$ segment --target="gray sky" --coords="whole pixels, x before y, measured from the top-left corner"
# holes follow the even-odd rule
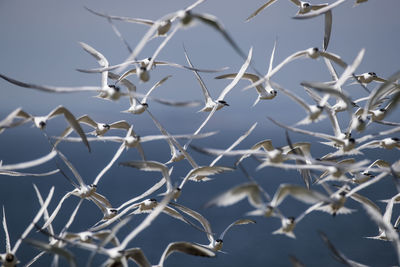
[[[0,0],[0,73],[23,81],[49,85],[62,86],[100,85],[100,75],[80,73],[75,68],[93,68],[98,66],[96,61],[79,46],[78,42],[86,42],[105,55],[111,64],[121,63],[129,54],[106,20],[85,11],[84,6],[112,15],[154,19],[189,5],[192,1],[104,1]],[[209,0],[196,7],[195,12],[204,12],[216,15],[245,53],[252,47],[254,64],[261,73],[266,73],[273,44],[277,40],[274,66],[294,52],[316,46],[321,47],[323,39],[323,16],[307,20],[295,20],[291,18],[298,11],[291,1],[279,0],[248,23],[243,22],[264,1],[222,0],[215,1]],[[351,62],[362,48],[367,49],[364,58],[356,73],[373,71],[382,77],[388,77],[399,70],[400,55],[399,20],[400,0],[372,0],[353,8],[353,0],[346,2],[333,10],[333,29],[328,51],[339,55],[347,62]],[[243,143],[243,147],[250,146],[259,140],[281,135],[272,142],[279,147],[287,144],[282,130],[265,119],[267,115],[287,124],[292,124],[306,116],[302,109],[281,92],[274,100],[260,101],[255,107],[250,108],[257,96],[254,90],[242,91],[249,81],[241,81],[229,94],[226,99],[230,106],[218,111],[203,131],[219,130],[220,134],[210,141],[201,140],[198,144],[226,148],[255,122],[259,124],[250,139]],[[88,114],[98,121],[113,121],[124,119],[135,125],[135,129],[142,134],[159,134],[148,117],[119,113],[129,107],[128,99],[111,102],[92,97],[93,93],[63,94],[51,94],[17,87],[0,79],[0,120],[17,107],[36,115],[46,114],[57,105],[64,105],[77,116]],[[229,72],[238,70],[244,62],[220,35],[213,29],[205,25],[199,24],[177,33],[157,58],[186,65],[182,45],[183,43],[196,67],[213,69],[228,66]],[[204,100],[200,87],[191,71],[159,66],[151,72],[151,80],[147,83],[140,83],[134,75],[129,79],[137,85],[139,92],[145,92],[156,82],[167,75],[173,75],[166,83],[155,91],[153,95],[174,100]],[[39,146],[46,143],[39,130],[27,126],[0,134],[0,160],[11,163],[30,159],[44,154],[48,148]],[[304,248],[298,248],[297,244],[307,244],[313,248],[322,249],[316,254],[326,256],[329,252],[317,241],[308,242],[308,232],[299,232],[299,243],[269,235],[280,224],[268,221],[265,225],[258,226],[266,240],[260,240],[258,232],[238,233],[238,240],[245,240],[249,247],[254,246],[276,254],[273,243],[308,257],[305,262],[315,263],[316,259]],[[275,81],[311,102],[300,85],[301,80],[328,81],[330,77],[323,60],[302,59],[287,65],[274,77]],[[150,110],[173,133],[190,133],[205,119],[205,114],[197,113],[200,107],[188,108],[173,108],[150,102]],[[64,146],[78,169],[91,180],[110,158],[117,148],[110,145],[93,145],[97,150],[89,156],[82,146],[75,144],[70,147]],[[133,48],[149,27],[144,25],[114,22]],[[388,255],[393,259],[392,248],[388,246],[363,242],[358,250],[343,242],[341,247],[365,264],[361,257],[367,248],[378,249],[378,255]],[[242,204],[240,214],[228,209],[234,216],[222,218],[223,209],[207,211],[215,226],[217,234],[231,221],[249,210]],[[232,258],[222,254],[217,260],[210,262],[201,260],[198,265],[243,263],[244,259],[233,256],[241,252],[239,246],[227,247]],[[209,198],[228,188],[227,184],[215,184],[205,197],[201,190],[208,190],[207,185],[201,184],[193,195],[204,198],[200,204],[186,197],[187,202],[199,206]],[[211,95],[216,97],[229,82],[215,79],[215,74],[201,73]],[[9,189],[4,189],[9,177],[0,177],[0,194],[7,209],[11,209],[13,197],[5,194],[20,187],[15,184]],[[147,58],[163,39],[154,39],[138,57]],[[355,98],[367,95],[360,86],[355,85],[344,88]],[[325,120],[307,128],[332,133],[329,121]],[[394,161],[399,158],[399,151],[381,151],[379,157]],[[148,145],[149,158],[167,161],[159,155],[157,145]],[[332,218],[325,214],[322,219],[316,216],[311,219],[318,225],[333,225]],[[364,236],[374,234],[374,225],[362,214],[358,214],[357,223],[368,221],[372,231],[357,233]],[[288,263],[286,249],[273,262]],[[337,217],[334,226],[340,229],[349,222]],[[149,250],[150,258],[157,260],[162,251],[157,248],[154,252]],[[188,164],[177,165],[179,175],[184,176]],[[272,194],[281,181],[274,179],[271,187],[266,190]],[[259,265],[268,261],[267,255],[261,255],[259,259],[252,258]],[[398,109],[387,118],[397,122],[400,114]],[[33,194],[31,183],[21,179],[26,190]],[[312,139],[299,135],[291,134],[296,141]],[[61,129],[49,126],[49,133],[60,134]],[[57,198],[72,187],[65,183]],[[22,232],[29,218],[16,231],[13,238]],[[347,114],[342,116],[341,126],[346,127],[348,119]],[[63,119],[54,119],[56,126],[64,127]],[[121,158],[127,160],[138,155],[130,150],[129,157]],[[372,124],[370,131],[375,132],[382,128]],[[369,255],[371,261],[379,264],[379,258]],[[368,151],[366,157],[373,160],[376,155]],[[316,152],[327,148],[316,143]],[[210,158],[200,158],[203,164],[211,162]],[[282,171],[277,174],[279,178],[286,176],[287,172]],[[269,176],[266,172],[253,172],[260,176]],[[236,177],[232,185],[245,181]],[[114,174],[122,174],[121,170],[114,170]],[[143,246],[149,246],[142,237]],[[109,196],[117,201],[118,195]],[[18,217],[10,215],[10,221]],[[368,85],[372,90],[375,85]]]

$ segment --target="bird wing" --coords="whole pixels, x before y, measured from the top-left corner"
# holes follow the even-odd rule
[[[250,48],[247,59],[241,67],[237,75],[230,84],[227,85],[221,93],[218,98],[218,100],[223,100],[228,92],[238,83],[247,69],[250,63],[252,56],[252,48]]]
[[[235,221],[228,226],[221,234],[219,238],[219,239],[223,240],[224,237],[228,230],[232,227],[236,225],[252,224],[257,222],[256,221],[248,219],[239,219]]]
[[[251,19],[257,15],[263,10],[275,2],[277,1],[275,0],[270,0],[264,4],[260,7],[254,12],[246,19],[246,22],[250,21],[250,19]],[[296,0],[291,0],[294,1]]]

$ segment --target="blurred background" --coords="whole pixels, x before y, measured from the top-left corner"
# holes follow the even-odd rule
[[[2,0],[0,4],[0,73],[22,81],[55,86],[96,86],[100,84],[100,74],[79,73],[75,68],[94,68],[99,66],[94,58],[83,50],[77,42],[86,42],[107,57],[110,64],[119,64],[128,57],[129,52],[113,31],[107,20],[89,13],[84,7],[112,15],[154,20],[190,5],[193,1],[156,1],[100,0],[96,1]],[[179,254],[170,255],[165,266],[290,266],[288,255],[294,255],[307,266],[338,266],[316,232],[324,231],[336,247],[351,259],[373,266],[394,266],[397,262],[393,246],[388,242],[367,239],[363,237],[377,235],[378,229],[358,203],[349,199],[347,207],[357,210],[351,215],[340,215],[333,217],[323,212],[314,212],[304,218],[295,229],[296,239],[270,234],[281,226],[280,220],[275,218],[252,217],[258,224],[234,227],[225,237],[223,251],[215,258],[210,259]],[[245,19],[265,2],[262,1],[208,0],[196,7],[193,12],[212,14],[217,17],[245,53],[253,46],[253,62],[260,73],[266,73],[275,39],[277,42],[274,66],[294,52],[312,47],[322,47],[324,20],[322,16],[306,20],[293,20],[298,8],[290,1],[279,0],[246,24]],[[354,1],[347,1],[333,10],[332,35],[328,51],[340,55],[344,61],[351,62],[362,48],[367,49],[364,58],[356,73],[374,72],[385,79],[399,70],[399,26],[398,13],[400,2],[395,0],[379,1],[371,0],[353,8]],[[250,82],[243,80],[224,99],[231,105],[216,112],[202,132],[218,131],[217,135],[204,139],[192,141],[194,145],[226,149],[257,121],[257,128],[237,147],[244,149],[264,139],[271,139],[274,146],[278,147],[287,145],[283,130],[266,119],[267,115],[290,126],[306,116],[303,109],[281,92],[274,100],[264,100],[251,107],[257,97],[254,89],[241,91]],[[95,120],[109,123],[123,119],[133,124],[135,131],[142,136],[160,133],[147,114],[135,115],[120,112],[129,108],[128,98],[122,98],[118,101],[109,101],[93,97],[96,93],[53,94],[18,87],[0,79],[0,120],[19,107],[32,115],[45,115],[58,105],[63,105],[77,117],[87,114]],[[187,65],[182,49],[183,43],[195,67],[213,69],[229,67],[224,73],[237,72],[244,61],[217,31],[206,25],[199,23],[194,26],[177,32],[156,59]],[[40,207],[31,184],[36,184],[44,196],[54,184],[56,193],[49,207],[51,212],[65,193],[74,187],[60,174],[47,177],[0,177],[0,203],[5,209],[12,247]],[[210,221],[213,231],[218,235],[232,222],[253,209],[246,200],[226,208],[202,208],[208,200],[234,186],[248,181],[241,170],[222,174],[207,182],[188,182],[178,202],[201,213]],[[187,241],[208,244],[207,235],[161,213],[154,223],[134,239],[128,247],[141,247],[151,263],[157,263],[165,247],[172,241]],[[139,195],[161,178],[161,174],[122,167],[116,163],[99,182],[98,190],[116,207],[132,197]],[[0,159],[6,164],[28,161],[47,154],[51,148],[44,134],[29,122],[22,126],[4,131],[0,136]],[[204,101],[202,91],[192,71],[158,65],[151,73],[150,81],[142,84],[135,75],[129,78],[137,87],[138,92],[145,92],[156,82],[168,75],[173,76],[153,92],[153,96],[179,101],[192,100]],[[111,159],[118,148],[119,143],[91,142],[92,154],[81,143],[63,143],[58,147],[69,159],[88,185]],[[312,103],[300,85],[301,81],[329,81],[330,76],[323,60],[302,59],[290,63],[274,76],[273,80]],[[202,107],[172,107],[149,101],[149,110],[172,134],[193,133],[208,114],[196,112]],[[303,184],[298,172],[269,168],[256,171],[258,163],[251,159],[245,159],[244,166],[269,194],[273,195],[281,183]],[[84,201],[69,231],[84,231],[103,217],[100,210],[89,201]],[[397,192],[389,175],[377,184],[360,192],[374,201],[389,198]],[[133,49],[147,30],[148,26],[114,21],[115,25]],[[148,159],[164,162],[170,159],[169,148],[165,141],[156,141],[142,144]],[[78,202],[77,197],[70,197],[64,204],[53,225],[57,234],[62,229]],[[310,141],[312,154],[316,159],[332,150],[317,140],[300,134],[289,133],[293,142]],[[220,74],[200,73],[213,97],[217,97],[229,81],[213,79]],[[366,150],[359,159],[383,159],[392,163],[399,159],[399,151]],[[308,207],[290,198],[283,203],[281,210],[286,216],[297,216]],[[67,125],[61,116],[51,120],[45,131],[50,136],[59,136]],[[23,266],[40,251],[24,243],[18,251],[17,256]],[[191,167],[185,160],[174,164],[173,183],[179,183]],[[121,240],[144,219],[146,215],[137,215],[117,234]],[[326,119],[303,128],[332,134],[330,121]],[[164,38],[158,38],[151,41],[140,54],[139,58],[149,57]],[[368,95],[358,84],[344,87],[353,99]],[[122,153],[118,162],[141,159],[135,148]],[[189,150],[199,165],[209,164],[214,158]],[[40,173],[57,168],[54,160],[27,171]],[[88,253],[76,248],[68,248],[73,251],[80,266],[86,263]],[[33,266],[48,266],[52,259],[52,255],[44,255]],[[365,133],[374,133],[387,127],[372,123]],[[217,165],[233,166],[234,158],[223,158]],[[339,118],[342,128],[348,125],[348,114],[340,114]],[[398,109],[385,119],[398,122],[400,113]],[[0,231],[1,253],[5,251],[4,231]],[[32,233],[30,237],[47,240],[41,233]],[[105,258],[99,254],[93,266],[101,264]],[[398,208],[394,207],[393,220],[398,217]],[[115,130],[107,135],[125,135]],[[375,202],[384,210],[386,204]],[[372,90],[377,84],[373,83],[367,86]],[[62,258],[60,265],[68,265]]]

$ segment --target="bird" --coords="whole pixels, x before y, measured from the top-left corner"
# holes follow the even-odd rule
[[[270,100],[275,98],[277,94],[277,92],[270,84],[267,80],[264,84],[260,84],[254,87],[256,88],[258,94],[258,98],[256,100],[253,105],[254,106],[261,100]],[[245,72],[242,77],[242,79],[245,79],[250,81],[253,83],[255,83],[262,78],[259,75]],[[215,77],[215,79],[234,79],[237,75],[237,73],[229,73],[231,74],[226,74]],[[275,52],[276,45],[276,41],[275,41],[270,60],[269,68],[267,74],[272,70],[272,66]]]
[[[128,110],[123,111],[121,112],[126,112],[134,114],[142,114],[148,106],[147,99],[152,91],[164,83],[167,79],[171,77],[171,75],[165,77],[159,81],[152,87],[151,87],[139,103],[136,102],[138,102],[135,97],[132,96],[128,99],[130,99],[130,106]]]
[[[112,16],[102,13],[93,10],[87,7],[85,7],[85,9],[94,14],[103,17],[113,20],[118,20],[131,23],[136,23],[145,25],[152,26],[157,22],[152,20],[147,19],[135,18],[116,16]],[[159,22],[159,25],[157,25],[157,32],[155,36],[156,37],[161,36],[165,36],[171,28],[173,21],[178,17],[174,17],[170,19],[166,19]],[[184,9],[185,11],[189,11],[191,10],[201,3],[205,1],[203,0],[198,0],[193,4]]]
[[[44,116],[35,116],[28,113],[21,109],[16,109],[19,111],[14,116],[19,117],[26,119],[26,121],[32,121],[37,128],[44,130],[46,127],[49,120],[59,115],[63,115],[66,120],[69,124],[72,129],[80,136],[81,140],[88,149],[89,153],[91,151],[90,146],[88,142],[85,134],[74,115],[66,108],[60,105],[55,108],[46,115]]]
[[[317,10],[327,6],[329,4],[323,4],[313,5],[308,2],[296,0],[292,0],[290,1],[300,8],[299,9],[297,13],[298,14],[304,14],[309,12],[312,10]],[[277,1],[275,0],[270,0],[264,4],[249,16],[246,20],[246,22],[250,21],[251,19],[257,15],[263,10],[275,2]]]
[[[273,234],[282,234],[287,236],[288,237],[295,239],[296,237],[293,231],[294,231],[295,226],[308,214],[314,210],[314,206],[319,204],[318,203],[310,207],[298,216],[296,217],[291,216],[287,217],[283,216],[285,215],[280,215],[281,225],[281,227],[276,230],[271,233]]]
[[[102,72],[101,73],[101,88],[100,93],[97,97],[110,100],[117,100],[122,96],[127,96],[130,94],[128,93],[123,93],[121,92],[119,87],[115,85],[111,84],[112,85],[108,85],[108,78],[109,74],[108,71],[104,71]],[[86,43],[80,42],[80,44],[84,50],[94,57],[97,61],[101,67],[105,68],[109,66],[109,63],[105,56],[95,49]]]
[[[14,245],[15,246],[11,247],[6,218],[4,206],[3,207],[3,218],[2,222],[3,228],[5,234],[6,252],[1,254],[0,255],[0,261],[4,267],[15,267],[19,262],[19,261],[16,255],[17,251],[20,247],[21,243],[27,236],[41,217],[49,204],[53,196],[54,190],[54,186],[52,186],[46,199],[41,207],[31,222],[26,228]]]
[[[238,82],[244,74],[250,63],[252,56],[252,48],[250,48],[248,56],[246,60],[240,69],[237,75],[232,82],[227,85],[220,94],[218,98],[215,100],[212,99],[208,90],[200,76],[197,71],[193,71],[197,79],[200,84],[203,94],[205,98],[205,104],[203,108],[198,112],[210,112],[208,116],[194,133],[194,135],[197,135],[207,123],[211,118],[216,111],[223,108],[225,106],[229,106],[229,104],[224,100],[225,96],[229,93]],[[193,66],[189,58],[185,48],[184,49],[185,56],[190,66]],[[186,150],[190,143],[191,139],[182,147]]]
[[[312,10],[309,9],[310,6],[309,4],[309,7],[306,7],[307,12],[300,13],[300,12],[296,14],[293,18],[296,19],[305,19],[314,17],[318,16],[322,14],[325,14],[330,11],[334,8],[341,4],[345,2],[347,0],[337,0],[336,2],[329,4],[325,4],[325,6],[320,6],[320,8]]]
[[[387,229],[385,229],[386,227],[392,229],[390,230],[394,231],[394,227],[391,223],[392,214],[393,210],[393,206],[395,199],[398,195],[394,195],[387,203],[385,211],[383,215],[381,215],[379,210],[374,212],[376,213],[374,214],[381,216],[380,219],[377,218],[373,220],[379,219],[378,220],[382,221],[378,224],[379,226],[379,234],[376,236],[368,237],[366,238],[372,239],[376,239],[385,241],[389,241],[393,238],[391,233],[392,232]],[[369,213],[373,216],[371,212],[367,212]],[[398,226],[397,224],[396,227]],[[397,232],[396,235],[397,237]]]
[[[177,187],[177,191],[178,190],[174,196],[175,201],[180,195],[182,189],[188,180],[198,181],[205,177],[217,174],[228,171],[233,171],[234,169],[230,167],[228,167],[215,165],[213,166],[200,166],[196,168],[191,169],[183,179],[179,186]]]
[[[210,257],[214,257],[216,256],[215,252],[203,247],[193,243],[184,241],[175,241],[177,242],[172,242],[168,244],[161,256],[159,261],[157,265],[151,265],[150,263],[140,248],[134,248],[129,250],[130,258],[141,267],[152,267],[150,266],[160,267],[164,266],[164,262],[170,254],[176,252],[180,252],[191,255],[195,256]]]
[[[347,63],[344,62],[339,56],[329,52],[323,51],[316,47],[312,47],[307,49],[298,51],[289,56],[276,66],[261,79],[244,88],[243,90],[247,90],[248,89],[256,86],[264,82],[265,81],[267,81],[274,75],[284,66],[290,62],[296,59],[305,58],[303,57],[314,59],[318,59],[316,58],[322,57],[326,58],[334,62],[343,68],[347,68]]]
[[[130,55],[124,62],[128,62],[136,58],[137,56],[145,46],[147,42],[151,39],[153,35],[159,26],[165,23],[166,20],[173,20],[178,19],[179,23],[172,30],[164,41],[159,47],[155,53],[156,55],[168,40],[167,38],[172,36],[176,33],[178,29],[190,26],[193,21],[199,21],[213,28],[220,33],[223,37],[239,55],[244,59],[246,59],[246,55],[240,48],[218,20],[218,18],[212,15],[204,13],[195,13],[190,10],[205,0],[199,0],[187,8],[170,13],[164,16],[155,22],[150,28],[139,42],[132,53]],[[117,69],[117,72],[121,72],[125,70],[126,63],[122,63],[124,65]],[[151,61],[155,61],[155,57],[153,54]],[[150,66],[153,64],[150,62]]]
[[[93,131],[88,133],[89,134],[97,136],[102,136],[110,130],[112,129],[129,130],[130,124],[124,120],[122,120],[115,122],[111,123],[97,122],[92,119],[89,115],[86,114],[76,119],[80,123],[82,123],[90,126],[95,129]],[[60,137],[63,138],[69,135],[72,131],[71,127],[67,127],[61,135]]]
[[[197,212],[189,209],[176,203],[171,203],[171,205],[190,216],[197,220],[202,226],[204,229],[210,242],[208,245],[197,244],[215,251],[221,251],[223,244],[223,239],[228,230],[232,227],[236,225],[240,225],[251,224],[257,223],[253,220],[247,219],[239,219],[233,222],[225,228],[225,229],[221,234],[218,239],[215,239],[215,238],[212,231],[211,226],[207,219]]]
[[[57,149],[58,148],[53,147],[54,150],[57,151],[57,154],[67,166],[70,169],[78,183],[76,183],[71,179],[60,169],[60,171],[64,176],[75,188],[71,191],[67,192],[61,199],[54,210],[49,218],[42,227],[41,229],[45,229],[50,225],[57,215],[63,204],[66,199],[73,195],[78,197],[82,199],[86,199],[90,200],[96,204],[101,203],[101,205],[112,208],[108,199],[104,196],[96,192],[97,188],[97,184],[92,184],[88,185],[84,182],[82,178],[78,172],[72,164],[62,152]]]
[[[170,177],[169,173],[169,169],[165,164],[155,161],[130,161],[128,162],[120,162],[119,165],[136,168],[145,171],[157,171],[162,173],[164,178],[166,182],[167,189],[166,193],[172,192],[173,188]]]
[[[272,82],[270,83],[274,86],[273,87],[278,89],[284,93],[297,103],[304,108],[308,115],[307,117],[300,121],[295,124],[297,125],[308,124],[312,122],[316,122],[321,120],[327,116],[322,115],[322,113],[324,109],[325,103],[321,102],[314,105],[308,105],[303,99],[286,89],[276,83]]]
[[[225,192],[213,198],[207,202],[204,206],[206,208],[213,206],[224,207],[232,205],[246,198],[248,199],[248,201],[253,207],[258,208],[264,204],[261,197],[261,192],[260,187],[257,183],[251,182],[247,183],[243,183],[231,188]]]

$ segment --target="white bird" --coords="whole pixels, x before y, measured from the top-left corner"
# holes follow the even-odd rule
[[[215,239],[215,238],[212,231],[211,226],[207,219],[197,212],[189,209],[179,204],[175,203],[171,203],[171,205],[175,207],[181,211],[197,220],[202,226],[204,229],[210,242],[208,245],[206,245],[198,244],[204,247],[208,248],[214,251],[219,251],[222,249],[223,243],[223,239],[228,230],[232,227],[236,225],[240,225],[256,223],[254,220],[246,219],[239,219],[230,224],[221,234],[218,239]]]
[[[368,114],[372,114],[371,118],[376,121],[383,120],[387,114],[387,110],[385,109],[373,110],[377,103],[379,102],[389,94],[392,93],[393,87],[394,87],[393,83],[399,79],[400,79],[400,72],[397,72],[388,78],[386,82],[385,82],[380,86],[374,89],[370,94],[368,98],[362,111],[363,111],[361,115],[355,115],[354,123],[351,127],[359,131],[363,131],[366,126],[365,120],[366,121]],[[390,109],[393,109],[397,104],[399,99],[400,93],[397,93],[393,99],[393,103],[390,103]],[[394,90],[398,90],[396,86]]]
[[[392,214],[393,210],[393,206],[395,199],[398,195],[399,194],[397,194],[390,199],[386,206],[385,212],[382,216],[379,211],[374,211],[381,216],[382,223],[384,223],[389,229],[389,226],[393,232],[394,228],[391,222]],[[379,224],[379,234],[376,236],[371,237],[367,237],[367,238],[388,241],[392,241],[393,237],[391,237],[391,231],[388,231],[383,225]],[[394,232],[397,238],[398,240],[398,233]]]
[[[179,195],[183,187],[188,180],[197,181],[199,181],[205,177],[217,174],[228,171],[234,171],[234,169],[230,167],[220,166],[214,165],[216,166],[200,166],[196,168],[191,169],[183,179],[181,183],[177,189],[179,193],[173,198],[176,199],[180,196]]]
[[[16,255],[17,251],[21,244],[21,243],[27,236],[40,219],[51,200],[54,192],[54,186],[52,186],[47,197],[43,204],[31,222],[24,231],[16,242],[13,247],[11,247],[9,234],[8,231],[6,218],[5,214],[4,205],[3,208],[3,218],[2,223],[5,236],[6,250],[4,254],[0,254],[0,261],[4,267],[15,267],[19,262]]]
[[[137,103],[136,97],[130,96],[129,101],[130,99],[130,106],[128,110],[123,111],[121,112],[126,112],[134,114],[142,114],[148,107],[147,99],[152,91],[164,83],[167,79],[171,77],[171,75],[164,77],[163,79],[159,81],[151,87],[139,103]]]
[[[314,204],[322,201],[330,203],[332,201],[326,196],[314,190],[308,189],[304,187],[298,185],[288,184],[281,184],[275,193],[269,205],[274,208],[278,207],[287,196],[291,196],[296,199],[307,204]]]
[[[380,168],[385,168],[389,169],[390,168],[390,164],[387,162],[381,159],[377,159],[366,168],[366,169],[359,172],[353,173],[354,177],[352,179],[353,182],[359,184],[363,183],[369,180],[374,177],[376,176],[372,174],[371,173],[371,169],[375,166],[379,167]]]
[[[357,139],[357,140],[351,137],[349,139],[348,137],[342,138],[339,136],[334,136],[322,133],[305,130],[289,126],[287,126],[276,121],[269,117],[268,117],[271,121],[279,126],[287,129],[291,131],[300,133],[324,139],[331,141],[333,141],[336,147],[340,148],[340,153],[348,153],[354,149],[356,144],[357,143],[361,141],[362,140]]]
[[[378,75],[374,72],[366,72],[361,74],[355,75],[355,78],[360,82],[364,84],[368,84],[372,82],[373,81],[380,83],[385,83],[387,80],[383,78],[376,76]]]
[[[88,86],[68,87],[52,86],[44,85],[40,85],[32,83],[28,83],[17,80],[2,74],[0,74],[0,78],[1,78],[7,81],[20,87],[34,89],[50,93],[66,93],[89,92],[99,92],[98,97],[110,100],[116,100],[123,96],[127,96],[127,93],[120,92],[120,88],[114,85],[107,85],[107,80],[102,80],[102,86]]]
[[[116,122],[111,123],[97,122],[92,119],[89,115],[85,114],[77,119],[78,123],[82,123],[90,126],[95,129],[93,131],[88,133],[97,136],[102,136],[110,130],[113,129],[117,129],[124,130],[128,131],[130,127],[129,122],[128,124],[125,120],[121,120]],[[72,131],[71,127],[67,127],[61,135],[62,138],[68,136],[71,132]]]
[[[111,16],[103,13],[97,12],[87,7],[84,8],[93,14],[113,20],[118,20],[131,23],[136,23],[149,26],[151,27],[158,22],[151,20],[147,19],[135,18],[116,16]],[[172,22],[178,17],[174,17],[170,19],[168,18],[159,22],[157,26],[157,32],[155,36],[165,36],[171,28],[172,24]],[[198,0],[193,4],[184,9],[186,10],[184,11],[189,11],[191,10],[201,3],[205,1],[206,0]]]
[[[87,199],[92,201],[96,204],[100,203],[104,206],[111,208],[111,205],[107,198],[100,194],[96,192],[97,188],[96,184],[86,185],[82,178],[71,162],[67,159],[65,155],[55,148],[54,148],[59,156],[71,171],[76,179],[78,183],[78,185],[69,178],[61,170],[61,172],[70,182],[75,188],[75,189],[71,191],[66,193],[61,199],[54,210],[50,217],[42,227],[43,230],[48,227],[52,222],[55,218],[61,208],[64,201],[73,195],[78,197],[82,199]],[[98,203],[94,202],[97,201]]]
[[[312,10],[317,10],[327,6],[329,4],[320,4],[314,5],[308,2],[297,0],[292,0],[290,1],[300,8],[299,9],[297,13],[298,14],[304,14],[309,12]],[[263,10],[275,2],[277,1],[275,0],[270,0],[264,4],[249,16],[246,20],[246,22],[250,21],[250,19],[251,19],[257,15]]]
[[[161,257],[157,265],[151,265],[150,263],[140,248],[129,249],[129,257],[140,267],[160,267],[164,266],[164,262],[170,254],[175,252],[179,252],[195,256],[210,257],[214,257],[216,256],[215,252],[196,244],[190,242],[181,241],[177,242],[172,242],[168,244]]]
[[[84,243],[76,243],[76,247],[77,246],[83,249],[88,250],[92,252],[91,259],[95,254],[100,253],[109,257],[105,263],[107,267],[113,264],[119,264],[123,266],[127,266],[129,264],[127,262],[130,256],[129,253],[129,249],[127,249],[128,244],[140,233],[145,229],[149,227],[152,223],[164,209],[171,199],[173,194],[167,194],[163,199],[150,213],[143,221],[128,234],[125,237],[118,246],[109,248],[105,248],[97,245]],[[117,234],[118,230],[128,222],[133,216],[129,216],[121,221],[111,229],[113,233]]]
[[[231,83],[230,83],[225,87],[216,100],[212,99],[209,92],[200,76],[197,71],[193,71],[196,76],[196,78],[200,84],[203,94],[205,98],[205,105],[200,111],[206,112],[210,112],[207,117],[200,126],[195,132],[194,135],[197,135],[210,119],[216,111],[224,107],[229,105],[224,99],[225,97],[233,88],[239,81],[241,79],[249,65],[252,57],[252,48],[250,48],[248,56],[246,60],[240,69],[238,73]],[[185,56],[190,66],[193,66],[187,54],[185,48],[184,50]],[[185,151],[191,141],[190,139],[185,145],[184,147]]]
[[[269,100],[275,98],[277,94],[277,91],[273,88],[272,88],[268,80],[264,84],[260,84],[254,87],[257,89],[258,96],[256,100],[253,105],[254,106],[261,100]],[[262,78],[261,77],[255,74],[249,73],[244,73],[242,77],[242,79],[246,79],[254,83],[255,83]],[[276,41],[275,41],[271,56],[268,70],[267,75],[271,72],[275,51],[276,45]],[[218,79],[234,79],[237,75],[237,73],[233,73],[229,74],[221,75],[214,78]]]
[[[125,61],[125,63],[137,58],[137,56],[145,46],[147,42],[151,39],[153,35],[159,26],[163,24],[167,20],[172,20],[179,19],[180,23],[176,26],[159,47],[155,53],[156,55],[168,40],[167,38],[171,37],[177,30],[183,27],[187,27],[193,24],[192,21],[199,21],[213,28],[219,32],[223,37],[244,60],[246,56],[240,48],[218,20],[215,16],[208,14],[204,14],[194,13],[190,10],[205,0],[199,0],[189,7],[166,15],[154,23],[139,42],[132,53]],[[116,72],[122,72],[125,68],[126,64],[124,63],[124,66],[120,67]],[[155,57],[153,54],[151,61],[155,61]],[[153,64],[150,62],[150,66]]]
[[[145,171],[154,171],[161,172],[166,182],[167,189],[166,193],[172,192],[173,188],[170,177],[169,173],[169,169],[165,164],[155,161],[129,161],[127,162],[123,162],[119,163],[119,165],[136,168]]]
[[[312,105],[307,104],[303,99],[288,90],[277,84],[271,81],[271,83],[273,87],[278,89],[284,93],[297,103],[304,108],[308,115],[307,117],[300,121],[296,123],[296,125],[303,124],[308,124],[310,123],[319,121],[326,117],[326,116],[322,115],[322,113],[324,109],[325,103],[319,103]]]
[[[101,87],[100,94],[96,97],[98,97],[111,100],[117,100],[122,96],[130,95],[129,94],[121,92],[119,87],[115,85],[108,85],[108,79],[109,75],[108,71],[103,71],[101,74]],[[105,56],[95,49],[87,44],[86,43],[80,42],[80,44],[84,50],[94,57],[97,61],[101,67],[105,68],[109,66],[109,63]]]
[[[312,211],[314,210],[314,206],[318,205],[318,203],[310,207],[298,216],[296,218],[291,216],[290,217],[286,217],[280,214],[281,218],[281,227],[278,229],[272,232],[272,234],[282,234],[294,239],[296,238],[294,232],[293,232],[296,225],[308,214]]]
[[[34,116],[20,109],[16,115],[17,117],[21,117],[25,119],[33,121],[34,125],[38,128],[42,130],[44,130],[47,125],[48,120],[49,120],[59,115],[63,115],[66,120],[70,125],[75,132],[80,136],[82,142],[83,142],[90,152],[90,146],[87,140],[87,138],[83,130],[79,124],[75,117],[69,110],[64,107],[60,105],[51,111],[47,115],[43,116]]]
[[[347,68],[347,63],[344,62],[339,56],[329,52],[319,50],[317,47],[313,47],[305,50],[301,50],[292,54],[285,59],[279,64],[273,68],[270,72],[261,79],[244,88],[243,90],[245,90],[256,86],[263,83],[265,81],[269,81],[271,77],[277,73],[281,68],[290,62],[296,59],[304,58],[308,58],[315,59],[319,58],[320,56],[328,59],[334,62],[343,68]]]
[[[207,202],[204,206],[206,208],[213,206],[224,207],[232,205],[246,198],[248,199],[248,201],[253,207],[258,208],[264,204],[261,197],[261,192],[259,185],[253,182],[249,182],[251,183],[246,183],[238,185],[215,197]]]
[[[312,10],[308,10],[308,12],[299,13],[295,16],[292,18],[297,19],[305,19],[315,17],[320,15],[325,14],[330,11],[334,8],[341,4],[345,2],[347,0],[337,0],[337,1],[328,5],[329,4],[325,4],[325,6],[321,6],[320,8]]]
[[[248,56],[246,60],[237,74],[231,83],[226,86],[222,91],[216,100],[212,99],[209,92],[201,78],[196,71],[192,71],[195,73],[196,77],[200,84],[202,89],[203,94],[205,98],[205,105],[201,111],[209,112],[213,110],[215,106],[217,111],[218,110],[225,106],[229,106],[224,99],[225,97],[230,91],[238,82],[241,79],[249,65],[252,55],[252,48],[250,48]],[[192,64],[185,50],[185,55],[187,60],[190,66],[191,64],[192,67]]]

